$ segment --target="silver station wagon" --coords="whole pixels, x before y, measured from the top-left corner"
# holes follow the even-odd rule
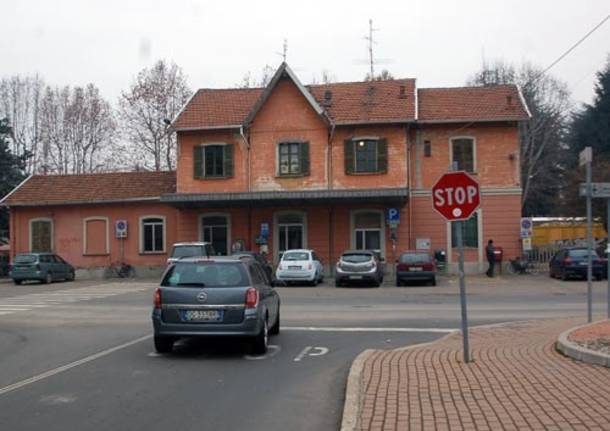
[[[248,340],[255,354],[264,354],[267,350],[269,335],[279,334],[280,328],[280,299],[265,271],[254,258],[212,257],[210,258],[185,258],[169,266],[164,275],[160,286],[155,290],[152,317],[154,332],[154,345],[157,352],[166,353],[171,351],[176,340],[182,337],[231,337]]]

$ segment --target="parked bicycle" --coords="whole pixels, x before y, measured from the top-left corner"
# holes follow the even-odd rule
[[[527,257],[517,257],[509,261],[509,264],[507,269],[509,274],[517,274],[521,275],[528,274],[534,275],[538,273],[539,270],[535,262]]]
[[[109,268],[111,275],[121,278],[129,278],[134,276],[135,272],[134,268],[129,263],[117,261],[112,263]]]

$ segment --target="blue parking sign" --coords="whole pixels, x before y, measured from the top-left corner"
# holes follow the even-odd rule
[[[387,221],[391,223],[399,223],[400,221],[400,210],[397,208],[388,208],[387,211]]]

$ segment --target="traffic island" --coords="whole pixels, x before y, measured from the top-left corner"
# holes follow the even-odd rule
[[[603,321],[572,328],[560,334],[557,343],[557,349],[565,355],[574,359],[591,364],[610,367],[610,320],[603,320]]]
[[[529,429],[564,430],[581,429],[610,430],[610,373],[603,367],[575,361],[560,354],[555,347],[558,335],[582,323],[581,317],[520,322],[471,328],[470,334],[472,362],[465,364],[462,359],[460,332],[452,334],[431,343],[393,350],[368,350],[359,357],[350,373],[341,431],[356,430],[494,430],[498,429],[515,430]]]

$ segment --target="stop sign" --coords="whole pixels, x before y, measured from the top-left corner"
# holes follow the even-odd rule
[[[480,205],[480,191],[478,182],[465,172],[460,171],[444,174],[436,183],[432,188],[433,208],[449,221],[468,220]]]

